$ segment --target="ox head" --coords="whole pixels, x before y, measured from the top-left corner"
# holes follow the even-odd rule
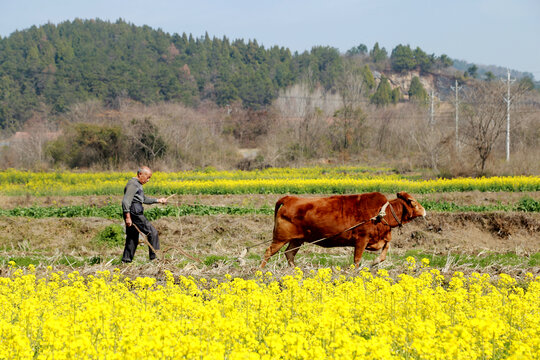
[[[396,194],[398,198],[403,200],[406,204],[405,208],[409,219],[413,219],[417,217],[426,217],[426,211],[422,205],[415,199],[412,196],[405,192],[400,192]]]

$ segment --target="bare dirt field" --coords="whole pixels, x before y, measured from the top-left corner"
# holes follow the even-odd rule
[[[48,263],[57,269],[87,273],[119,267],[123,273],[129,276],[161,276],[166,269],[178,275],[218,277],[228,273],[234,276],[252,276],[258,269],[261,257],[272,236],[273,219],[272,215],[214,215],[210,216],[191,216],[162,218],[153,222],[160,233],[163,260],[148,262],[147,246],[139,246],[134,263],[125,265],[119,263],[123,245],[109,246],[96,241],[97,234],[110,224],[122,224],[123,221],[98,218],[56,218],[34,219],[15,217],[0,217],[0,258],[31,258],[43,259],[38,268],[44,270]],[[511,254],[526,259],[540,253],[540,214],[515,212],[463,213],[430,212],[425,219],[418,219],[404,226],[402,230],[394,229],[388,259],[380,267],[397,272],[404,270],[405,255],[431,256],[444,262],[437,267],[448,273],[455,271],[523,274],[528,271],[540,276],[540,266],[535,262],[530,265],[521,263],[515,266],[496,262],[480,265],[474,260],[489,254]],[[326,266],[349,266],[352,261],[352,248],[324,248],[313,245],[304,245],[297,256],[297,265],[304,269],[314,269]],[[462,205],[479,204],[514,203],[526,196],[539,199],[539,193],[491,193],[472,192],[416,195],[417,200],[441,200]],[[63,206],[79,204],[100,205],[120,202],[121,197],[89,196],[85,197],[0,197],[4,208],[20,206]],[[259,207],[264,205],[273,206],[279,195],[251,195],[197,196],[177,196],[172,204],[189,204],[230,205]],[[275,255],[266,269],[276,273],[290,272],[283,255]],[[456,254],[469,256],[470,264],[457,263]],[[367,266],[376,255],[365,254],[363,264]],[[243,249],[262,242],[266,242],[250,248],[245,257],[241,257]],[[0,275],[9,271],[8,266],[1,266]],[[198,259],[201,263],[190,259],[185,253]]]

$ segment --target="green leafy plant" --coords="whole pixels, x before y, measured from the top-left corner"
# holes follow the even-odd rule
[[[211,266],[216,263],[221,261],[225,261],[229,259],[225,256],[211,255],[205,258],[203,262],[206,266]]]
[[[528,197],[525,197],[520,200],[516,206],[516,210],[526,212],[540,212],[540,201],[537,201],[532,198]]]
[[[125,240],[124,230],[122,226],[117,224],[111,224],[101,231],[97,236],[98,242],[104,243],[112,247],[119,246],[123,245]]]

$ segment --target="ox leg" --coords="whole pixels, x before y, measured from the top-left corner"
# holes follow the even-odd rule
[[[273,242],[268,248],[265,252],[264,257],[264,258],[261,264],[261,268],[264,268],[266,265],[271,256],[272,256],[280,250],[287,242],[287,241],[283,242]]]
[[[291,267],[295,267],[294,260],[295,255],[296,255],[299,250],[300,246],[303,244],[303,241],[298,239],[293,239],[289,244],[285,252],[286,257],[288,262]]]
[[[385,243],[382,249],[381,253],[378,258],[374,260],[371,266],[373,267],[374,266],[382,262],[386,259],[386,255],[388,251],[389,247],[389,242],[385,242]]]
[[[358,268],[364,251],[367,245],[367,241],[360,241],[362,242],[357,242],[354,252],[354,261],[355,267],[357,267]]]

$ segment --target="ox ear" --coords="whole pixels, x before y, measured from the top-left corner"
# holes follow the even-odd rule
[[[404,191],[397,193],[396,196],[401,199],[410,204],[412,204],[413,200],[413,199],[409,194]]]
[[[396,194],[397,198],[399,198],[403,200],[408,201],[410,197],[406,192],[402,191],[403,192],[399,192]]]

